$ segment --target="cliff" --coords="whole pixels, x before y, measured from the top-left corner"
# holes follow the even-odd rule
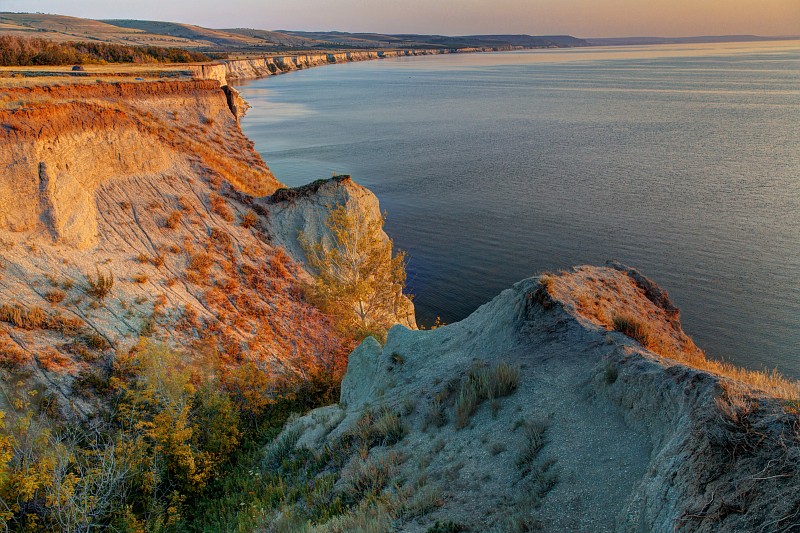
[[[301,254],[291,247],[289,256],[279,245],[297,237],[281,233],[294,229],[270,223],[273,208],[281,221],[287,210],[266,198],[281,186],[244,136],[231,109],[231,95],[212,80],[189,81],[132,82],[8,89],[0,93],[0,248],[0,389],[6,389],[20,379],[52,396],[61,414],[68,418],[92,416],[99,399],[85,389],[108,372],[113,361],[144,337],[195,352],[214,350],[222,368],[233,369],[255,364],[276,386],[322,370],[335,376],[353,345],[334,330],[333,323],[303,298],[303,285],[308,279]],[[326,202],[315,201],[315,208],[294,214],[293,221],[313,234],[315,224],[324,224],[328,198],[380,217],[375,196],[353,183],[323,186]],[[107,295],[93,287],[101,276],[114,279]],[[404,324],[413,325],[412,307]]]
[[[122,83],[9,89],[0,93],[0,122],[2,126],[0,163],[3,173],[0,183],[0,229],[16,231],[34,231],[52,238],[54,242],[84,248],[98,244],[98,213],[94,198],[99,189],[137,174],[157,181],[158,176],[186,172],[192,174],[210,173],[229,182],[242,191],[258,195],[269,194],[280,185],[243,135],[218,84],[212,81],[176,81],[147,83]]]
[[[0,390],[0,411],[13,412],[7,400],[25,385],[44,397],[48,412],[67,422],[91,419],[99,410],[111,367],[143,338],[185,349],[184,356],[213,374],[226,374],[235,395],[265,375],[268,386],[243,403],[258,401],[284,385],[340,376],[347,364],[339,402],[292,421],[266,452],[264,473],[303,481],[291,498],[257,509],[265,524],[291,531],[309,531],[308,520],[334,531],[503,531],[794,531],[800,510],[799,384],[709,361],[681,329],[678,311],[664,291],[636,270],[615,263],[522,280],[461,322],[428,331],[414,330],[413,308],[408,300],[383,346],[370,337],[355,349],[303,295],[306,256],[297,239],[298,230],[323,243],[330,236],[324,222],[335,205],[380,219],[376,197],[346,177],[323,180],[295,189],[283,189],[240,131],[236,120],[243,103],[217,79],[16,88],[0,92]],[[284,478],[278,478],[274,494],[284,490]]]
[[[665,292],[635,270],[616,264],[605,267],[579,267],[570,272],[527,279],[505,291],[463,321],[430,331],[412,331],[397,325],[383,347],[369,338],[351,354],[338,405],[317,410],[289,425],[282,438],[303,450],[333,449],[336,490],[345,495],[373,469],[381,473],[378,491],[384,499],[371,506],[363,502],[351,515],[352,523],[369,518],[401,531],[425,532],[438,521],[458,531],[792,531],[800,508],[800,423],[796,401],[800,394],[797,383],[751,381],[750,385],[696,367],[705,359],[679,326],[678,313]],[[637,341],[610,326],[622,316],[641,327]]]
[[[225,75],[228,81],[257,78],[325,65],[399,57],[446,54],[453,53],[488,52],[498,50],[494,48],[488,48],[476,47],[475,48],[445,49],[372,50],[366,51],[315,53],[284,55],[275,55],[246,59],[234,59],[224,61]],[[197,71],[198,75],[209,76],[219,79],[219,70],[211,70],[207,66],[208,74]]]

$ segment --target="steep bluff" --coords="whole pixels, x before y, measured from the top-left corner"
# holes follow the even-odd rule
[[[498,47],[496,48],[421,49],[379,50],[281,55],[275,55],[252,58],[225,60],[222,64],[215,66],[198,66],[190,67],[201,77],[220,80],[223,84],[223,77],[229,81],[257,78],[325,65],[401,57],[463,53],[487,52],[511,49],[507,47]]]
[[[0,251],[0,389],[22,379],[46,392],[65,417],[90,417],[98,399],[84,390],[106,372],[119,353],[125,353],[144,336],[195,353],[218,352],[222,368],[234,369],[252,364],[270,376],[275,387],[320,371],[336,376],[353,345],[334,330],[330,320],[305,300],[302,287],[309,277],[295,249],[290,257],[279,245],[296,237],[280,233],[290,229],[270,225],[271,211],[281,205],[267,198],[281,186],[243,135],[217,80],[109,83],[15,89],[0,92]],[[376,197],[355,183],[325,185],[326,197],[340,199],[350,208],[378,213]],[[296,221],[310,231],[325,220],[327,205],[317,201],[320,212],[306,210]],[[91,285],[101,275],[114,279],[108,295],[94,297]]]
[[[84,248],[96,245],[98,240],[96,205],[93,199],[99,187],[135,174],[153,176],[188,166],[196,173],[215,173],[245,192],[260,195],[269,194],[280,185],[243,135],[230,111],[226,97],[215,81],[182,81],[178,82],[125,83],[9,89],[0,93],[0,134],[0,167],[4,170],[0,187],[0,228],[16,231],[38,230],[53,237],[56,242]]]
[[[372,430],[383,436],[353,456],[337,457],[342,472],[337,485],[346,494],[358,473],[370,468],[382,469],[388,504],[370,512],[399,531],[424,532],[437,521],[457,523],[465,531],[594,531],[655,532],[688,531],[794,531],[800,507],[800,423],[797,406],[736,381],[660,355],[603,322],[621,314],[646,327],[652,339],[662,339],[659,352],[670,346],[691,359],[699,353],[680,327],[677,311],[663,290],[635,270],[616,264],[605,267],[579,267],[570,272],[523,280],[462,321],[430,331],[412,331],[396,325],[383,346],[368,338],[351,354],[338,405],[319,409],[289,425],[284,436],[299,448],[346,450],[345,444]],[[409,512],[422,493],[426,502],[425,511]],[[790,394],[799,397],[796,383]]]

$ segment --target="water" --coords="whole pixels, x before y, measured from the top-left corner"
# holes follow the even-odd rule
[[[800,42],[779,43],[605,48],[421,57],[337,65],[254,81],[240,87],[252,107],[242,126],[279,179],[292,187],[336,173],[347,173],[376,193],[389,216],[386,229],[397,245],[410,253],[409,279],[420,323],[457,321],[518,280],[538,272],[615,259],[636,267],[667,289],[681,309],[684,328],[706,352],[752,368],[775,368],[800,378]]]

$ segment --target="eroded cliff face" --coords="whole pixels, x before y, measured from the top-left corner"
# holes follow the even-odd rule
[[[412,331],[398,325],[391,330],[384,347],[369,338],[351,354],[339,405],[318,410],[288,426],[285,436],[300,448],[346,450],[345,444],[372,430],[382,435],[353,456],[336,456],[341,469],[336,486],[346,494],[354,477],[368,467],[383,472],[386,501],[402,503],[375,507],[371,513],[393,524],[398,531],[425,532],[436,520],[456,522],[469,531],[610,531],[643,532],[700,531],[792,531],[800,508],[800,422],[796,405],[736,381],[658,354],[603,322],[621,314],[646,326],[656,349],[691,359],[700,352],[680,328],[677,310],[663,290],[635,270],[616,264],[605,267],[579,267],[570,272],[524,280],[483,306],[465,320],[430,331]],[[424,511],[409,512],[418,495],[424,495]]]
[[[446,54],[451,53],[464,53],[497,51],[497,48],[464,48],[455,50],[451,49],[405,50],[381,50],[302,54],[266,56],[257,58],[228,60],[224,61],[225,75],[229,81],[257,78],[325,65],[399,57]],[[208,75],[218,79],[220,73],[216,70],[208,70]],[[206,72],[200,73],[205,76]]]
[[[353,346],[303,295],[303,284],[309,279],[299,255],[294,259],[279,246],[297,237],[280,233],[294,229],[271,224],[271,211],[279,205],[264,198],[280,186],[239,128],[225,93],[215,80],[41,87],[0,92],[0,277],[0,390],[22,380],[50,396],[63,416],[85,418],[96,414],[100,399],[91,393],[91,383],[102,381],[118,353],[125,353],[144,336],[185,351],[188,357],[217,353],[217,364],[230,371],[255,364],[275,388],[319,374],[337,380]],[[375,196],[354,184],[331,183],[323,189],[325,198],[343,199],[351,209],[377,210]],[[100,275],[113,278],[113,286],[104,297],[93,294],[91,284]],[[326,216],[312,210],[292,219],[309,230]],[[3,398],[0,393],[0,410],[8,410]],[[357,190],[358,201],[347,200]]]
[[[155,177],[189,165],[193,174],[214,173],[244,192],[257,195],[269,194],[280,186],[239,128],[225,95],[216,81],[122,83],[9,89],[0,93],[0,169],[0,229],[15,231],[34,231],[51,237],[54,242],[85,249],[98,244],[97,206],[94,200],[99,187],[117,180],[140,176]]]

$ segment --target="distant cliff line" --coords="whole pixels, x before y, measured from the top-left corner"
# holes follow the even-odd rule
[[[260,57],[222,60],[215,63],[193,65],[189,67],[198,78],[218,80],[223,86],[235,81],[258,78],[325,65],[401,57],[465,53],[491,52],[516,50],[522,48],[513,46],[498,46],[496,47],[476,47],[452,49],[447,48],[435,49],[407,49],[356,51],[321,53],[306,53],[264,56]]]

